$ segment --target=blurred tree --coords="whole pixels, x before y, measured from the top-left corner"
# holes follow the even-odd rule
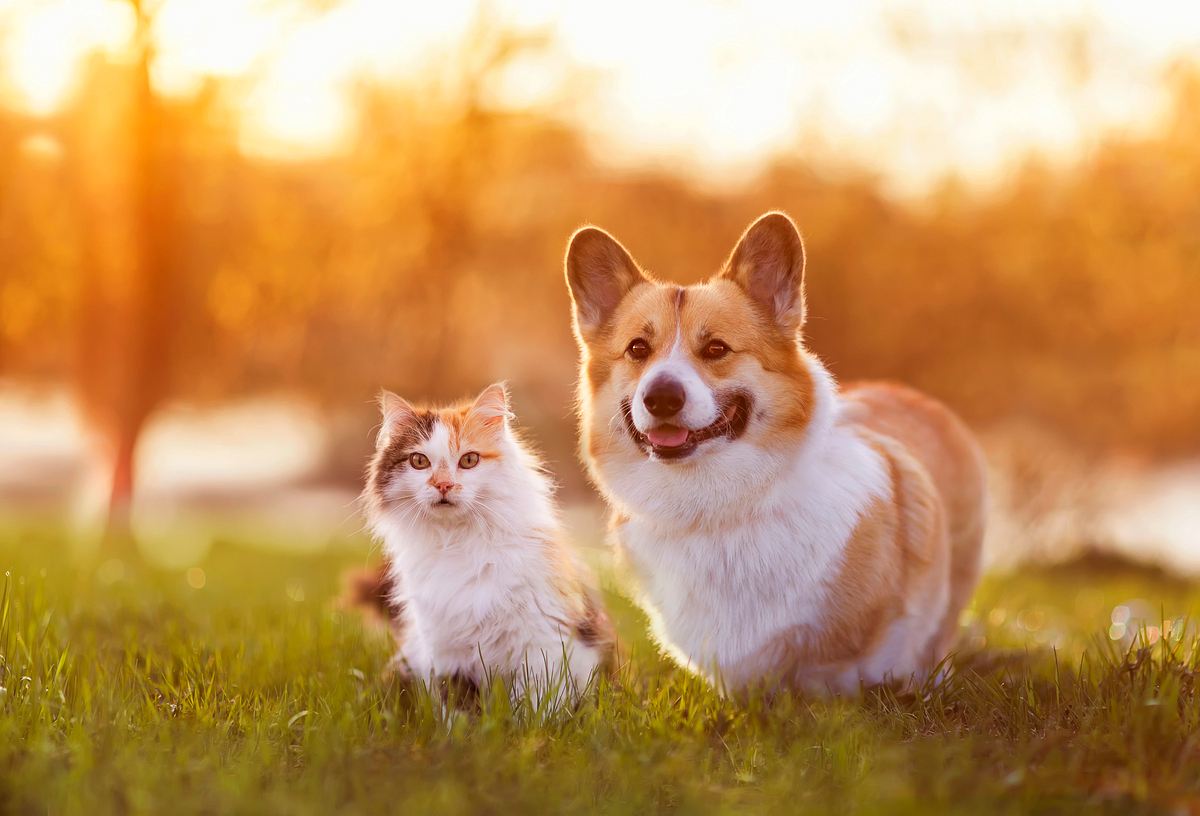
[[[374,360],[364,361],[374,377],[385,374],[398,387],[439,399],[455,398],[464,383],[489,376],[473,362],[482,362],[482,355],[462,353],[478,342],[479,309],[487,306],[477,298],[481,276],[493,273],[487,253],[501,226],[491,208],[498,190],[509,186],[518,167],[531,164],[537,147],[529,142],[529,130],[544,134],[546,127],[498,107],[493,85],[513,63],[545,49],[550,42],[544,35],[505,28],[488,5],[482,5],[455,50],[441,56],[415,84],[407,88],[369,86],[360,93],[361,125],[351,168],[360,218],[350,223],[349,268],[376,267],[358,281],[367,286],[353,293],[361,305],[380,304],[375,327],[398,341]],[[396,252],[365,257],[360,252],[386,246]],[[444,376],[448,368],[456,371],[455,383]],[[518,275],[517,270],[507,269],[505,277]]]
[[[0,367],[23,378],[60,376],[74,343],[79,389],[107,462],[113,540],[125,535],[137,438],[152,411],[169,397],[215,401],[276,388],[302,394],[344,418],[333,453],[341,479],[355,479],[373,420],[370,396],[381,384],[427,399],[454,399],[501,377],[515,380],[517,409],[570,484],[575,437],[571,402],[575,360],[560,259],[568,232],[585,221],[608,226],[654,273],[692,281],[712,273],[746,223],[765,208],[786,208],[797,217],[810,248],[811,344],[843,378],[885,376],[907,380],[947,399],[980,425],[1021,413],[1084,447],[1169,454],[1200,451],[1194,420],[1200,409],[1200,324],[1191,312],[1200,300],[1200,89],[1197,67],[1181,65],[1171,78],[1172,116],[1141,135],[1113,136],[1069,165],[1029,159],[1005,185],[982,191],[950,178],[924,201],[893,198],[869,169],[813,167],[799,150],[735,189],[696,188],[673,166],[616,171],[547,109],[510,110],[494,91],[520,60],[545,57],[547,41],[481,16],[456,48],[413,79],[359,88],[360,127],[345,154],[278,161],[242,152],[237,136],[238,83],[209,82],[193,99],[163,98],[150,85],[155,54],[146,34],[154,11],[137,4],[141,34],[132,60],[93,64],[68,112],[37,124],[0,115]]]
[[[111,549],[123,549],[131,540],[130,509],[133,496],[137,442],[148,418],[168,392],[173,328],[177,318],[172,254],[175,246],[177,198],[173,127],[152,85],[154,46],[151,34],[154,10],[146,0],[129,0],[137,20],[132,67],[126,71],[96,71],[94,80],[108,88],[94,88],[82,116],[77,153],[87,248],[82,257],[83,283],[79,308],[79,387],[110,477],[105,538]]]
[[[544,35],[507,29],[484,4],[456,50],[431,67],[419,85],[363,88],[361,144],[345,159],[269,163],[239,156],[233,131],[210,126],[222,99],[188,108],[183,101],[162,99],[153,89],[153,6],[134,0],[139,30],[129,92],[120,87],[121,68],[95,69],[73,132],[81,144],[76,157],[87,246],[80,308],[79,384],[111,478],[108,538],[115,542],[128,538],[137,438],[156,406],[169,395],[190,398],[285,387],[299,388],[323,401],[340,403],[386,381],[415,393],[444,399],[478,387],[487,357],[468,352],[486,344],[468,315],[487,310],[479,294],[487,247],[497,233],[481,203],[495,205],[495,190],[536,159],[536,133],[555,129],[530,117],[505,113],[494,105],[492,85],[513,62],[546,47]],[[188,195],[182,198],[177,179],[188,177]]]

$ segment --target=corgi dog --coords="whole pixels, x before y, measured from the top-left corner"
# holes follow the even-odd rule
[[[695,286],[677,286],[650,278],[618,241],[601,229],[587,226],[572,235],[564,262],[580,353],[581,452],[591,476],[611,506],[611,533],[618,556],[628,567],[659,644],[681,664],[729,692],[760,684],[851,694],[865,685],[920,682],[954,646],[960,614],[978,582],[985,504],[984,457],[966,426],[943,405],[906,387],[868,383],[839,390],[827,368],[803,345],[805,252],[800,234],[788,215],[771,211],[747,228],[717,276]]]

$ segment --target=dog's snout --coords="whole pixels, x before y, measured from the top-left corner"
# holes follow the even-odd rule
[[[678,381],[669,377],[659,377],[649,385],[643,398],[643,402],[647,411],[653,416],[660,419],[672,417],[683,409],[686,399],[683,385]]]

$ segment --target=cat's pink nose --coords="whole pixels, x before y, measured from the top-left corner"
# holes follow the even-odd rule
[[[444,496],[453,489],[455,485],[453,481],[434,480],[432,485]]]

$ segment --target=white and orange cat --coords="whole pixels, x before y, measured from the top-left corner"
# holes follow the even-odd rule
[[[501,676],[515,696],[528,692],[533,699],[577,697],[610,654],[614,643],[610,625],[585,569],[564,542],[552,495],[552,484],[535,455],[512,430],[506,387],[497,383],[485,389],[473,402],[441,409],[422,409],[387,391],[381,395],[382,423],[363,496],[370,526],[383,543],[386,560],[375,581],[359,579],[358,600],[376,603],[389,618],[398,647],[393,663],[398,672],[420,682],[451,681],[476,689]]]

